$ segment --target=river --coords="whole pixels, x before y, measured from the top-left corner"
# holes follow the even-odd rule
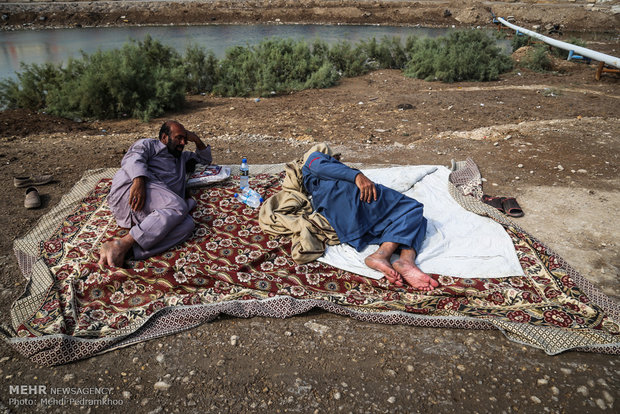
[[[147,34],[163,43],[175,47],[182,53],[188,44],[193,43],[214,52],[217,57],[222,57],[230,46],[256,44],[265,38],[276,37],[311,40],[319,38],[331,44],[344,40],[355,43],[361,40],[397,36],[403,39],[411,35],[422,37],[437,37],[445,34],[451,29],[394,26],[341,25],[217,25],[195,26],[155,26],[29,30],[9,32],[0,32],[0,78],[15,78],[15,72],[20,70],[20,62],[28,64],[50,62],[58,63],[65,62],[70,57],[80,57],[80,51],[90,54],[100,49],[105,50],[119,48],[130,39],[142,40]],[[506,49],[507,41],[502,46]]]

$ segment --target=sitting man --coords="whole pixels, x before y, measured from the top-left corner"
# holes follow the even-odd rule
[[[365,259],[366,265],[383,273],[388,280],[398,286],[402,286],[403,280],[416,289],[429,292],[439,285],[437,281],[419,269],[415,263],[415,257],[425,237],[427,221],[423,216],[423,205],[417,201],[387,187],[374,183],[358,170],[348,167],[329,155],[319,152],[313,152],[306,160],[302,170],[304,187],[312,197],[313,208],[325,217],[336,232],[340,241],[348,243],[359,251],[371,244],[380,244],[379,249]],[[390,261],[391,255],[400,248],[400,258],[392,264]]]
[[[210,146],[205,145],[195,133],[188,131],[177,121],[166,121],[159,130],[159,139],[141,139],[134,143],[122,159],[121,168],[114,176],[108,199],[108,203],[120,227],[130,228],[128,234],[119,239],[107,242],[101,248],[99,264],[120,267],[123,263],[126,255],[132,248],[133,258],[141,260],[165,251],[190,237],[194,228],[194,222],[188,213],[197,205],[194,199],[185,199],[186,181],[186,163],[194,163],[210,164],[212,159]],[[182,151],[187,142],[193,142],[196,146],[196,152]]]

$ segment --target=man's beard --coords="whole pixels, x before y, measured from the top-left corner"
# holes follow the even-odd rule
[[[177,149],[177,145],[170,139],[169,139],[167,144],[166,145],[168,150],[174,157],[179,158],[181,157],[183,150],[181,149],[182,150]]]

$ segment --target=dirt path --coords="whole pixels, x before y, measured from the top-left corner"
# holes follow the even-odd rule
[[[317,311],[283,320],[223,318],[190,331],[151,341],[66,366],[49,369],[35,366],[6,346],[0,350],[0,412],[214,412],[567,412],[572,413],[613,412],[620,399],[618,358],[599,354],[568,353],[553,357],[509,341],[498,331],[473,331],[374,325]],[[192,97],[187,111],[169,115],[202,135],[212,146],[217,164],[237,164],[244,154],[254,164],[284,162],[296,157],[317,141],[327,141],[343,153],[345,161],[373,164],[443,164],[470,156],[480,165],[486,194],[516,196],[527,215],[517,222],[549,245],[610,296],[620,299],[618,213],[620,198],[620,78],[608,75],[595,82],[593,68],[579,63],[570,65],[563,74],[542,74],[517,70],[492,83],[440,84],[405,78],[399,71],[380,71],[345,81],[329,90],[311,90],[269,99]],[[0,227],[4,230],[0,235],[0,308],[2,322],[7,322],[11,303],[25,287],[11,251],[13,240],[28,231],[74,184],[86,169],[118,166],[123,153],[137,137],[153,136],[164,117],[145,124],[130,120],[79,123],[24,111],[0,112]],[[122,407],[26,407],[9,404],[9,386],[22,384],[55,387],[111,387],[111,399],[124,401]],[[45,200],[42,209],[25,211],[22,191],[11,186],[14,174],[53,171],[56,182],[40,188]],[[399,110],[398,104],[410,103],[410,110]],[[235,347],[229,342],[232,335],[240,337]]]

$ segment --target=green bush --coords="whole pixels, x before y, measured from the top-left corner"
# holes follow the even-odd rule
[[[91,55],[83,55],[83,68],[75,78],[64,83],[58,95],[49,94],[48,105],[50,112],[61,115],[77,113],[82,116],[101,118],[116,118],[124,116],[130,116],[144,120],[160,115],[169,110],[175,110],[183,107],[185,96],[185,74],[180,55],[173,49],[147,36],[142,42],[132,42],[123,46],[120,50],[99,51]]]
[[[315,72],[308,78],[304,85],[304,89],[316,89],[327,88],[333,86],[337,83],[340,78],[340,74],[338,72],[332,64],[328,62],[326,62]]]
[[[366,61],[366,56],[360,53],[359,47],[354,49],[350,42],[342,41],[333,45],[329,51],[328,58],[337,71],[345,77],[350,77],[359,76],[368,72],[370,68]]]
[[[187,92],[194,94],[206,92],[211,92],[217,80],[217,70],[218,62],[212,51],[207,52],[197,45],[191,44],[186,49],[184,59],[184,64],[186,80],[186,88]]]
[[[253,89],[256,82],[256,74],[258,67],[255,57],[250,51],[248,47],[236,46],[228,50],[225,57],[220,61],[217,73],[217,82],[213,88],[213,92],[218,95],[227,96],[248,96]]]
[[[70,59],[65,68],[50,64],[25,66],[23,71],[18,75],[18,82],[7,80],[0,83],[0,103],[9,108],[23,107],[38,110],[45,110],[52,114],[68,117],[111,118],[130,116],[144,120],[160,115],[166,111],[179,109],[184,104],[186,83],[186,76],[180,55],[173,49],[147,36],[142,42],[132,42],[123,46],[120,50],[99,51],[91,55],[82,54],[81,59]]]
[[[375,37],[368,41],[362,41],[360,44],[358,49],[365,55],[368,60],[374,63],[374,68],[391,69],[402,69],[408,61],[408,57],[399,37],[383,37],[381,41],[377,42]]]
[[[552,70],[552,64],[547,47],[542,45],[533,46],[523,58],[521,62],[521,66],[537,72],[543,72]]]
[[[290,39],[283,39],[274,38],[265,40],[254,46],[241,47],[239,46],[229,49],[219,65],[218,74],[218,80],[213,89],[214,93],[225,96],[239,96],[279,94],[295,90],[299,90],[309,87],[326,87],[333,86],[339,78],[338,68],[329,61],[330,54],[328,46],[324,42],[317,41],[311,46],[304,41],[297,41]]]
[[[524,46],[530,45],[531,41],[531,37],[526,35],[519,35],[515,34],[511,40],[511,44],[512,50],[513,52]]]
[[[316,40],[311,44],[301,40],[271,38],[252,46],[236,46],[229,49],[221,60],[197,45],[189,44],[183,57],[173,49],[147,36],[143,41],[126,43],[121,49],[84,54],[78,59],[70,59],[65,66],[49,64],[41,65],[24,65],[16,80],[9,79],[0,82],[0,106],[10,108],[21,107],[45,111],[65,117],[114,118],[129,116],[145,120],[182,107],[185,101],[185,93],[211,93],[222,96],[263,96],[310,88],[325,88],[335,85],[342,76],[357,76],[379,68],[404,69],[407,76],[451,82],[465,80],[492,80],[512,67],[512,60],[503,55],[490,37],[479,31],[454,32],[445,38],[431,39],[407,38],[404,43],[397,37],[363,41],[355,45],[343,41],[330,46],[322,40]]]
[[[21,71],[17,73],[17,81],[12,79],[5,79],[0,82],[0,107],[17,108],[29,108],[35,110],[45,109],[46,103],[46,98],[49,90],[58,88],[63,82],[63,73],[60,66],[50,63],[46,63],[41,65],[34,64],[30,65],[21,64]]]
[[[474,30],[452,32],[446,37],[434,39],[424,39],[412,47],[412,51],[404,72],[406,76],[414,77],[429,80],[438,80],[446,82],[465,81],[469,80],[480,81],[496,80],[501,73],[512,69],[512,60],[507,56],[501,53],[500,49],[490,37],[483,32]]]

